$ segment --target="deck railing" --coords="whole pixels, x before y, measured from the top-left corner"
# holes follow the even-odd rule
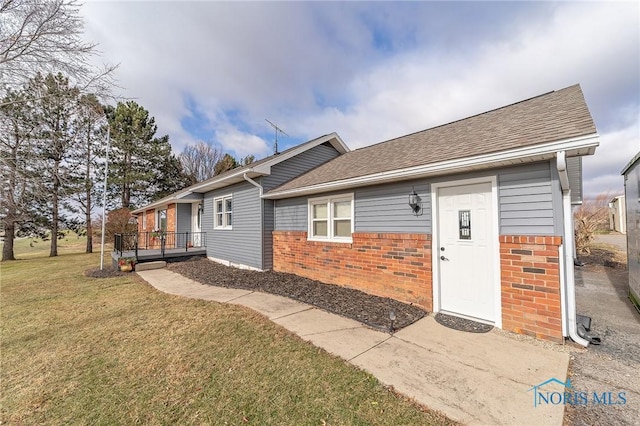
[[[184,249],[186,253],[191,248],[202,248],[206,247],[206,232],[185,232],[181,233],[175,232],[139,232],[137,233],[119,233],[114,235],[114,250],[121,255],[126,251],[134,251],[137,258],[139,250],[160,250],[162,256],[164,257],[165,250],[172,249]]]

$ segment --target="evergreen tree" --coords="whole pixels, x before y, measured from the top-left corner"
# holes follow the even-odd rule
[[[221,174],[227,171],[238,167],[238,164],[234,157],[227,153],[217,162],[214,169],[215,173],[213,174],[217,175]]]
[[[81,95],[73,126],[77,143],[69,161],[72,165],[72,195],[63,205],[70,211],[84,216],[84,230],[87,236],[86,253],[92,253],[93,241],[92,210],[99,195],[95,183],[101,180],[98,172],[100,159],[104,156],[103,144],[106,139],[106,125],[104,111],[102,106],[95,95]],[[80,227],[73,229],[80,233]]]
[[[25,228],[31,217],[30,210],[33,205],[36,189],[33,177],[34,142],[33,135],[36,125],[35,121],[30,119],[30,109],[26,102],[27,96],[24,89],[17,91],[9,90],[0,107],[0,174],[2,178],[0,182],[0,221],[5,233],[2,256],[2,260],[15,260],[14,243],[15,235]]]
[[[111,134],[111,146],[109,170],[109,189],[112,200],[119,198],[119,203],[115,202],[112,207],[119,207],[130,208],[143,205],[149,202],[159,190],[173,192],[183,187],[183,180],[173,181],[164,178],[175,173],[175,162],[170,160],[171,154],[171,148],[167,134],[159,138],[154,137],[157,130],[154,118],[150,116],[147,110],[132,100],[125,103],[120,103],[115,107],[106,107]]]
[[[30,84],[33,90],[40,95],[34,98],[34,106],[33,115],[39,126],[35,132],[36,146],[36,159],[35,164],[40,181],[40,187],[38,191],[38,205],[41,209],[37,216],[48,225],[51,237],[50,257],[57,256],[57,244],[60,223],[65,219],[60,213],[61,202],[71,193],[73,176],[70,167],[69,157],[76,142],[73,130],[73,121],[77,111],[80,93],[78,88],[71,86],[68,79],[59,73],[55,75],[49,73],[45,78],[39,74],[31,80]]]

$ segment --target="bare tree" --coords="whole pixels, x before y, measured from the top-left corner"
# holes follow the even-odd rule
[[[605,231],[608,225],[609,211],[608,205],[613,196],[609,193],[603,193],[598,195],[595,199],[585,199],[581,205],[574,211],[575,239],[576,250],[578,254],[589,254],[593,242],[598,231]]]
[[[5,91],[9,88],[15,88],[22,84],[39,72],[44,73],[62,72],[76,82],[81,89],[102,95],[108,93],[113,85],[111,77],[114,66],[105,66],[101,70],[91,64],[90,59],[97,54],[95,43],[84,42],[81,37],[84,27],[84,23],[79,13],[80,4],[73,0],[0,0],[0,88]]]
[[[216,164],[222,159],[222,153],[221,149],[213,146],[202,141],[198,141],[195,145],[187,145],[179,156],[179,159],[182,165],[183,171],[190,179],[190,184],[194,184],[208,179],[214,176]]]

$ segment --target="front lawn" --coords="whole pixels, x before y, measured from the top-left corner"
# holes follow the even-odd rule
[[[159,293],[134,275],[99,279],[85,277],[83,272],[99,264],[98,254],[65,254],[56,258],[37,257],[0,264],[1,284],[0,312],[1,352],[0,417],[3,424],[135,424],[379,424],[452,424],[446,418],[425,410],[384,388],[375,378],[307,343],[253,311],[238,306],[184,299]]]

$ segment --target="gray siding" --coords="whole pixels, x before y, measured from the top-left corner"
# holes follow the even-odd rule
[[[190,232],[192,223],[191,213],[192,205],[190,204],[178,203],[176,213],[177,213],[176,224],[176,231],[179,233]]]
[[[275,219],[274,214],[274,200],[262,200],[263,212],[263,222],[262,241],[263,253],[262,270],[273,269],[273,239],[272,232],[274,229],[274,223]]]
[[[421,181],[409,181],[358,188],[355,192],[355,232],[415,233],[431,233],[431,204],[430,185],[423,180]],[[408,204],[409,195],[414,189],[422,200],[422,214],[418,216],[414,215]]]
[[[525,165],[520,167],[501,170],[498,175],[499,194],[500,233],[506,235],[556,235],[557,230],[555,224],[557,217],[554,213],[554,199],[559,200],[554,195],[558,188],[554,192],[552,184],[553,182],[550,162],[545,162]]]
[[[484,177],[497,175],[500,233],[504,235],[562,235],[562,199],[557,172],[552,162],[542,162],[496,170],[438,177],[430,180],[409,181],[358,188],[354,190],[355,206],[355,232],[432,233],[431,190],[431,183]],[[275,230],[307,231],[307,197],[275,200]],[[408,205],[408,197],[414,187],[421,198],[423,205],[423,213],[420,217],[413,215]],[[330,194],[314,194],[311,198]],[[351,192],[347,190],[338,193]]]
[[[247,182],[243,182],[221,189],[205,193],[205,211],[203,223],[203,231],[207,233],[207,256],[216,258],[257,268],[262,269],[262,247],[261,202],[258,188]],[[233,223],[231,230],[214,229],[214,210],[213,199],[222,196],[232,194]]]
[[[271,175],[262,178],[262,184],[266,192],[328,161],[340,155],[328,142],[310,149],[294,157],[284,161],[271,167]]]
[[[294,198],[275,200],[275,230],[290,231],[307,231],[307,197],[300,197],[298,198]]]
[[[570,157],[566,159],[567,172],[569,181],[569,185],[571,189],[571,200],[572,204],[578,204],[582,203],[583,182],[582,181],[582,157]]]
[[[207,246],[213,244],[213,219],[214,213],[213,198],[205,194],[203,201],[203,210],[201,226],[201,231],[206,232],[207,240]]]

